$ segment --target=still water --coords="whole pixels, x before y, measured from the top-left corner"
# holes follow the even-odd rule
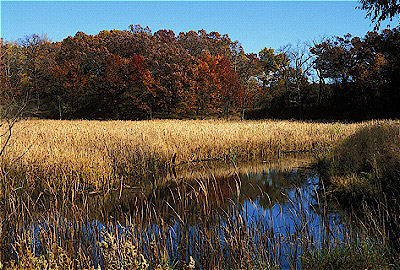
[[[91,259],[91,264],[105,266],[104,258],[101,253],[100,244],[106,231],[114,235],[120,244],[130,237],[151,266],[156,266],[161,260],[176,268],[182,268],[194,261],[196,269],[243,269],[253,267],[272,267],[277,266],[281,269],[290,269],[301,268],[301,256],[307,250],[340,244],[349,240],[351,228],[343,221],[342,214],[329,208],[325,201],[317,172],[307,168],[307,160],[281,160],[274,162],[265,162],[237,164],[218,164],[212,163],[172,168],[162,179],[152,179],[147,186],[141,188],[129,187],[104,194],[75,199],[73,206],[64,205],[55,216],[48,216],[32,222],[30,228],[35,236],[34,244],[36,253],[43,252],[41,236],[50,234],[60,242],[68,242],[77,249],[84,250]]]
[[[292,167],[262,166],[262,164],[253,164],[249,167],[234,167],[231,172],[222,176],[218,176],[210,170],[209,175],[200,180],[179,183],[175,182],[153,191],[147,202],[159,213],[158,218],[164,221],[162,228],[150,221],[146,227],[135,231],[140,245],[154,241],[161,246],[157,239],[168,239],[166,247],[170,259],[175,262],[186,261],[191,255],[198,264],[206,269],[219,265],[229,268],[242,264],[246,266],[242,259],[247,257],[249,262],[256,260],[262,262],[268,261],[270,265],[277,265],[281,268],[286,269],[298,267],[303,250],[341,243],[348,229],[344,224],[339,213],[330,211],[324,208],[318,187],[319,180],[316,171],[304,168]]]

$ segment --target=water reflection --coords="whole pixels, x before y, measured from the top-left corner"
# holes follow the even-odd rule
[[[278,265],[282,268],[295,268],[299,266],[299,258],[303,251],[343,240],[347,231],[337,214],[329,214],[322,207],[317,191],[318,175],[313,170],[298,167],[308,164],[303,160],[288,161],[283,160],[277,163],[235,164],[206,164],[176,168],[175,172],[155,181],[151,185],[138,188],[128,188],[92,195],[76,194],[73,199],[52,199],[41,197],[30,211],[31,218],[27,224],[10,229],[17,236],[19,230],[29,230],[35,241],[35,249],[38,254],[45,252],[44,245],[54,239],[73,254],[81,250],[90,258],[89,263],[96,266],[102,259],[98,243],[102,240],[101,230],[106,230],[116,235],[119,242],[128,237],[132,237],[139,250],[150,263],[150,267],[156,267],[162,257],[178,267],[186,266],[191,256],[199,269],[241,269],[266,265],[272,266]]]
[[[161,218],[165,221],[172,219],[172,223],[187,212],[191,212],[190,222],[195,222],[203,214],[209,215],[214,212],[226,211],[232,203],[243,204],[247,201],[255,201],[265,209],[271,208],[276,204],[286,204],[289,190],[308,184],[312,173],[305,170],[298,170],[298,166],[304,166],[308,162],[296,160],[289,163],[283,164],[287,167],[282,167],[282,163],[273,164],[255,163],[237,165],[221,163],[198,167],[181,167],[174,178],[170,175],[164,178],[158,183],[146,190],[125,189],[121,192],[112,192],[106,196],[97,196],[98,201],[95,205],[104,205],[105,216],[111,216],[115,217],[123,213],[141,215],[140,220],[151,222],[155,219]],[[96,197],[91,200],[96,201]],[[109,220],[101,220],[106,222]]]

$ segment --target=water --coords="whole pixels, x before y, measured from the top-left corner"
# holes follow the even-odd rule
[[[284,269],[299,266],[300,262],[299,258],[305,249],[320,247],[327,244],[331,245],[343,241],[345,227],[338,213],[325,213],[318,203],[321,199],[318,195],[318,175],[312,170],[293,168],[282,170],[265,168],[256,172],[239,173],[224,177],[213,177],[212,173],[202,182],[184,183],[191,188],[182,190],[179,184],[174,183],[153,192],[154,202],[150,198],[149,204],[153,205],[157,213],[162,213],[158,218],[164,219],[169,226],[155,226],[156,222],[151,222],[149,226],[135,235],[136,238],[143,239],[138,245],[150,245],[146,240],[165,239],[169,237],[171,244],[167,246],[169,257],[172,261],[187,261],[188,256],[193,256],[196,262],[207,269],[222,261],[225,267],[232,267],[231,262],[240,261],[243,256],[249,256],[250,260],[267,261]],[[196,193],[196,200],[194,204],[192,199],[186,200],[175,200],[181,196],[180,192],[186,192],[183,196]],[[184,246],[185,253],[179,247]],[[156,240],[158,246],[163,245]],[[184,206],[180,205],[184,201]]]
[[[120,249],[129,238],[153,268],[161,262],[181,268],[188,264],[193,258],[198,269],[209,269],[213,268],[226,269],[267,266],[278,266],[282,269],[301,268],[300,256],[307,250],[340,244],[348,240],[350,227],[343,219],[342,214],[328,209],[318,186],[319,180],[318,175],[314,170],[298,167],[306,165],[306,161],[287,162],[282,160],[275,164],[265,163],[233,164],[203,164],[199,166],[178,167],[163,178],[142,189],[127,189],[112,191],[106,194],[77,197],[73,202],[60,204],[50,200],[43,203],[30,223],[29,229],[36,255],[44,254],[48,250],[44,246],[53,240],[74,255],[80,250],[90,258],[90,263],[94,266],[107,264],[99,244],[104,240],[104,231],[114,235]],[[50,214],[42,209],[53,209]]]

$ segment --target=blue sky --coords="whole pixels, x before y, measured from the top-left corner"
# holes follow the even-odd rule
[[[271,47],[276,49],[289,43],[295,44],[300,41],[305,41],[322,37],[336,35],[342,36],[348,33],[362,37],[366,32],[373,29],[369,19],[365,18],[366,12],[355,8],[360,4],[354,1],[264,1],[257,2],[245,1],[227,1],[219,2],[203,1],[197,2],[181,1],[169,2],[165,1],[159,2],[147,1],[143,2],[127,1],[70,1],[1,1],[1,31],[0,36],[7,40],[12,41],[33,33],[39,34],[46,33],[51,40],[58,41],[79,31],[89,34],[96,34],[102,30],[117,29],[121,30],[128,29],[129,24],[139,24],[150,27],[154,32],[161,29],[171,29],[177,34],[182,31],[205,29],[208,32],[215,31],[229,35],[231,39],[240,41],[246,52],[258,52],[265,47]]]

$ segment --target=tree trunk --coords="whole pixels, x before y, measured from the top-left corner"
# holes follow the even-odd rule
[[[58,104],[59,116],[59,120],[62,120],[62,108],[61,103],[61,99],[58,95]]]

